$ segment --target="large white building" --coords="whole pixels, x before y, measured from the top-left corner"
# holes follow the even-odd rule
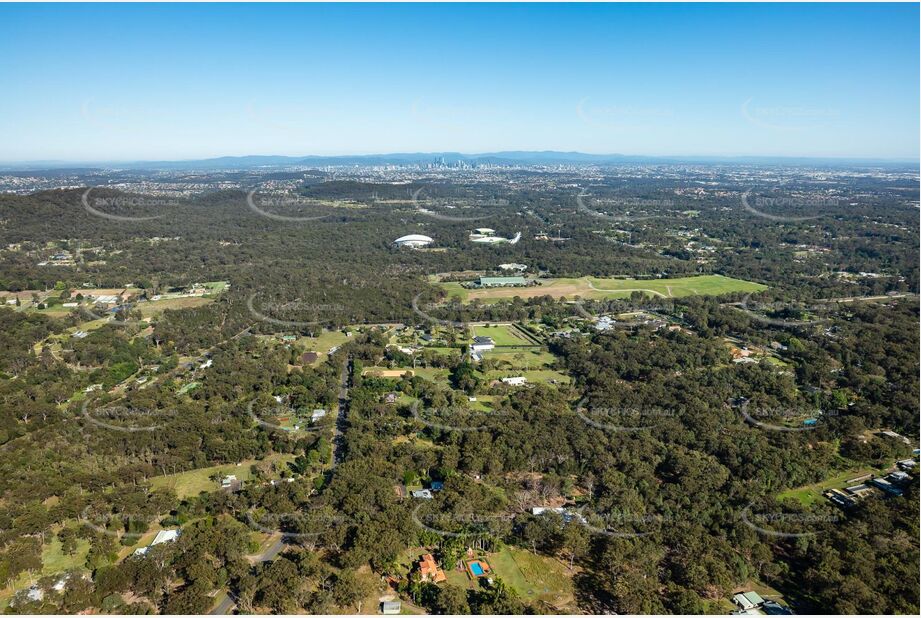
[[[521,239],[521,232],[516,233],[516,235],[511,238],[507,238],[495,235],[495,231],[490,228],[479,228],[470,233],[469,238],[471,242],[483,244],[493,244],[502,243],[515,244]]]
[[[419,234],[410,234],[401,237],[395,240],[394,244],[400,247],[418,248],[427,246],[433,242],[433,238]]]

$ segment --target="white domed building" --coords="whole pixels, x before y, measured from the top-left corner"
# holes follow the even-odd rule
[[[395,240],[394,244],[400,247],[419,248],[427,246],[434,242],[432,238],[421,234],[410,234],[401,237]]]

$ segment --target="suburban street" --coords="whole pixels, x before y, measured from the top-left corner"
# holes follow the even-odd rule
[[[348,403],[348,393],[353,365],[351,357],[344,362],[340,377],[340,385],[337,410],[337,416],[334,428],[331,468],[333,468],[340,463],[343,456],[342,443],[342,437],[346,422]],[[285,548],[285,538],[281,533],[272,536],[270,543],[259,553],[247,558],[253,564],[272,560]],[[226,590],[218,595],[219,601],[209,614],[214,615],[224,615],[231,614],[235,608],[235,601]]]
[[[340,378],[340,386],[338,404],[337,416],[334,429],[332,448],[332,466],[333,468],[341,462],[343,455],[343,433],[346,426],[348,406],[348,392],[353,365],[351,357],[349,357],[344,364]]]
[[[252,564],[256,564],[267,561],[273,560],[284,548],[285,544],[283,535],[279,533],[273,536],[267,546],[259,553],[255,555],[246,557]],[[235,601],[226,590],[221,592],[218,596],[220,600],[217,605],[210,613],[212,615],[223,615],[230,614],[235,608]]]

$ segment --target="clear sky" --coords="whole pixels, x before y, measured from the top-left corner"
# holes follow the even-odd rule
[[[917,4],[709,5],[225,5],[0,5],[0,161],[181,159],[254,154],[298,155],[437,151],[560,150],[647,155],[738,155],[917,158],[919,154],[919,8]]]

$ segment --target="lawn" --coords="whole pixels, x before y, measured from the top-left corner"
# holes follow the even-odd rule
[[[215,296],[225,291],[229,286],[229,281],[213,281],[211,282],[205,282],[202,286],[208,290],[207,294]]]
[[[384,367],[373,366],[367,367],[362,370],[362,376],[377,377],[384,378],[399,379],[407,373],[414,376],[417,371],[410,368],[399,368],[393,369]]]
[[[531,346],[535,344],[519,335],[516,328],[510,324],[484,326],[482,325],[472,326],[473,336],[480,336],[491,337],[494,341],[497,347],[510,346]]]
[[[73,570],[85,570],[84,566],[90,546],[89,540],[77,539],[77,549],[73,555],[63,554],[61,543],[56,536],[48,535],[50,541],[42,547],[42,564],[41,575],[46,576]],[[13,581],[11,585],[0,591],[0,609],[6,606],[15,591],[28,587],[31,579],[27,573],[23,573]],[[33,578],[37,580],[39,576],[33,575]]]
[[[496,380],[505,377],[520,376],[524,376],[529,383],[549,383],[550,379],[562,383],[570,383],[570,377],[565,374],[558,371],[548,369],[534,370],[506,370],[496,370],[490,371],[485,374],[486,379],[491,380]]]
[[[777,497],[781,500],[791,498],[797,500],[805,506],[809,506],[823,499],[822,492],[833,488],[841,488],[847,485],[848,480],[868,474],[880,474],[889,468],[855,467],[836,474],[818,483],[783,491]]]
[[[474,410],[486,412],[489,412],[493,410],[493,403],[495,399],[495,396],[489,395],[476,395],[477,401],[468,403],[469,407]]]
[[[566,567],[555,559],[537,555],[522,549],[507,547],[501,551],[488,555],[486,559],[495,574],[516,591],[522,599],[529,603],[541,600],[557,607],[565,606],[573,600],[572,582],[571,575]]]
[[[210,477],[214,475],[235,475],[239,480],[244,481],[251,479],[252,475],[250,468],[258,460],[246,460],[239,465],[229,464],[208,467],[170,475],[154,477],[150,479],[152,488],[172,488],[180,499],[196,496],[203,491],[208,492],[220,490],[219,482],[212,481]],[[281,463],[293,460],[293,455],[276,454],[265,459]]]
[[[523,368],[534,369],[547,368],[553,365],[556,359],[552,353],[535,348],[527,350],[503,351],[496,349],[489,351],[483,353],[484,359],[490,359],[499,361],[505,363],[514,368]]]
[[[328,331],[324,330],[318,337],[303,337],[298,339],[298,344],[302,345],[306,350],[318,352],[319,358],[315,361],[314,365],[324,362],[327,354],[331,348],[339,346],[345,343],[348,339],[347,335],[340,331]]]
[[[166,310],[174,310],[198,307],[205,305],[213,301],[213,299],[204,297],[179,297],[139,303],[136,306],[144,319],[159,314]]]
[[[515,590],[525,602],[530,603],[541,600],[561,609],[574,610],[575,608],[570,605],[573,601],[572,577],[567,567],[555,559],[537,555],[522,549],[507,547],[500,551],[482,556],[490,566],[492,573]],[[462,562],[458,562],[458,568],[446,570],[447,584],[464,589],[476,589],[477,583],[471,579],[463,568]],[[398,558],[399,563],[409,570],[420,555],[428,552],[422,548],[416,548],[402,553]]]
[[[589,299],[604,299],[629,297],[632,292],[639,291],[647,295],[667,298],[697,295],[719,295],[734,292],[756,292],[766,289],[765,285],[718,275],[702,275],[698,276],[664,279],[641,280],[626,278],[599,278],[595,277],[540,279],[541,285],[517,288],[465,289],[455,282],[439,283],[441,287],[447,291],[449,297],[458,296],[463,301],[478,299],[488,302],[518,296],[522,298],[550,295],[559,298],[571,299],[577,297]]]
[[[433,368],[425,367],[423,368],[416,368],[414,371],[415,375],[419,376],[434,382],[448,383],[449,370],[444,368]]]
[[[44,575],[57,573],[73,569],[83,568],[90,546],[89,541],[82,539],[78,539],[76,552],[72,555],[67,555],[62,552],[62,545],[56,534],[48,544],[43,547],[42,560],[42,574]]]

